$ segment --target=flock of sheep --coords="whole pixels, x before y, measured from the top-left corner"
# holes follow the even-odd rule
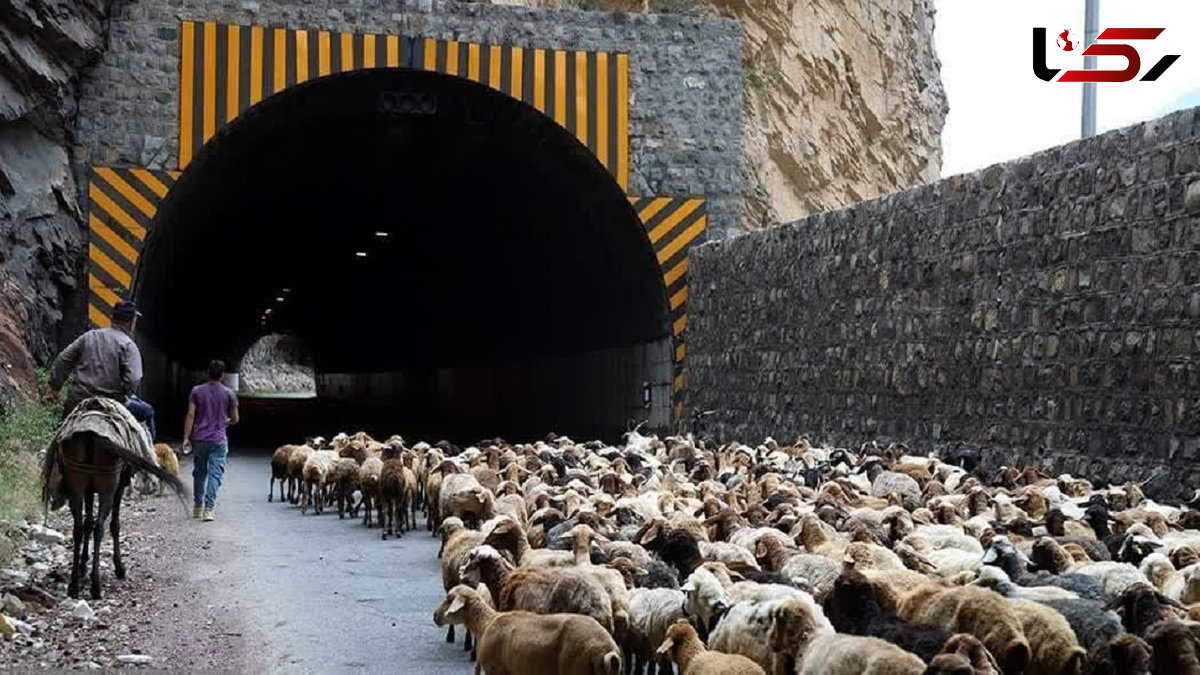
[[[279,448],[273,456],[270,492],[319,513],[336,501],[338,512],[380,526],[383,538],[416,528],[416,508],[423,508],[427,528],[443,540],[439,554],[446,597],[433,615],[452,643],[456,625],[465,628],[464,646],[487,674],[671,672],[672,663],[682,675],[803,674],[1200,674],[1200,510],[1200,499],[1179,508],[1152,502],[1135,483],[1102,488],[1068,475],[1049,477],[1034,468],[983,469],[978,454],[966,451],[942,459],[908,454],[902,446],[865,445],[856,451],[797,443],[706,447],[685,436],[661,438],[633,431],[620,447],[553,436],[529,445],[489,439],[465,450],[448,443],[408,445],[400,436],[379,442],[362,433]]]

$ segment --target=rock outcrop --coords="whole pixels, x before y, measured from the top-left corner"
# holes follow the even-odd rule
[[[314,372],[310,358],[299,341],[290,335],[273,334],[262,337],[249,349],[243,359],[239,373],[239,387],[242,391],[265,392],[315,392]]]
[[[70,162],[79,70],[103,53],[105,26],[110,0],[11,0],[0,3],[0,261],[10,280],[18,286],[28,315],[19,327],[33,356],[43,363],[53,357],[66,297],[77,285],[83,239],[83,222]]]
[[[745,79],[743,149],[744,195],[743,228],[757,229],[838,208],[938,179],[941,171],[941,133],[948,108],[934,45],[934,0],[825,0],[817,3],[782,0],[554,0],[552,5],[604,11],[688,13],[718,15],[739,20],[743,28],[743,62]],[[551,0],[490,0],[495,3],[547,7]]]
[[[745,226],[754,229],[841,207],[939,178],[941,167],[941,133],[948,108],[933,40],[934,16],[933,0],[835,0],[820,2],[795,2],[780,0],[701,0],[721,15],[742,21],[746,111],[743,144],[746,200]]]

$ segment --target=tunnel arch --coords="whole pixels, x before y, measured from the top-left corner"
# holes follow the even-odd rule
[[[265,331],[291,331],[309,345],[320,391],[327,399],[389,401],[389,415],[408,413],[451,433],[466,425],[488,433],[545,433],[549,428],[610,436],[641,413],[642,383],[666,384],[670,378],[667,300],[653,247],[621,188],[590,151],[555,122],[521,101],[466,79],[425,71],[377,68],[315,79],[270,96],[219,131],[194,158],[160,205],[136,270],[132,292],[145,313],[139,329],[161,372],[157,389],[181,388],[188,374],[216,356],[236,366],[247,348]],[[578,393],[552,382],[569,378]]]

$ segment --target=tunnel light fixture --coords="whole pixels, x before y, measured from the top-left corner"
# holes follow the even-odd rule
[[[269,315],[273,313],[273,308],[267,308],[264,312],[264,317]]]
[[[376,237],[383,238],[390,236],[390,233],[385,231],[376,231],[375,234]]]
[[[284,288],[280,290],[282,294],[290,294],[292,290],[291,288]]]
[[[275,301],[278,303],[284,302],[285,298],[281,296],[275,298]]]
[[[367,257],[367,253],[362,251],[359,251],[355,253],[356,257],[362,258],[366,258]]]

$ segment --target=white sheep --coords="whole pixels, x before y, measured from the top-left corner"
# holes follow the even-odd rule
[[[684,593],[673,589],[657,588],[653,589],[637,588],[630,592],[629,610],[630,616],[629,639],[634,657],[644,663],[653,660],[655,651],[664,640],[669,626],[685,617],[683,606],[685,599]]]

